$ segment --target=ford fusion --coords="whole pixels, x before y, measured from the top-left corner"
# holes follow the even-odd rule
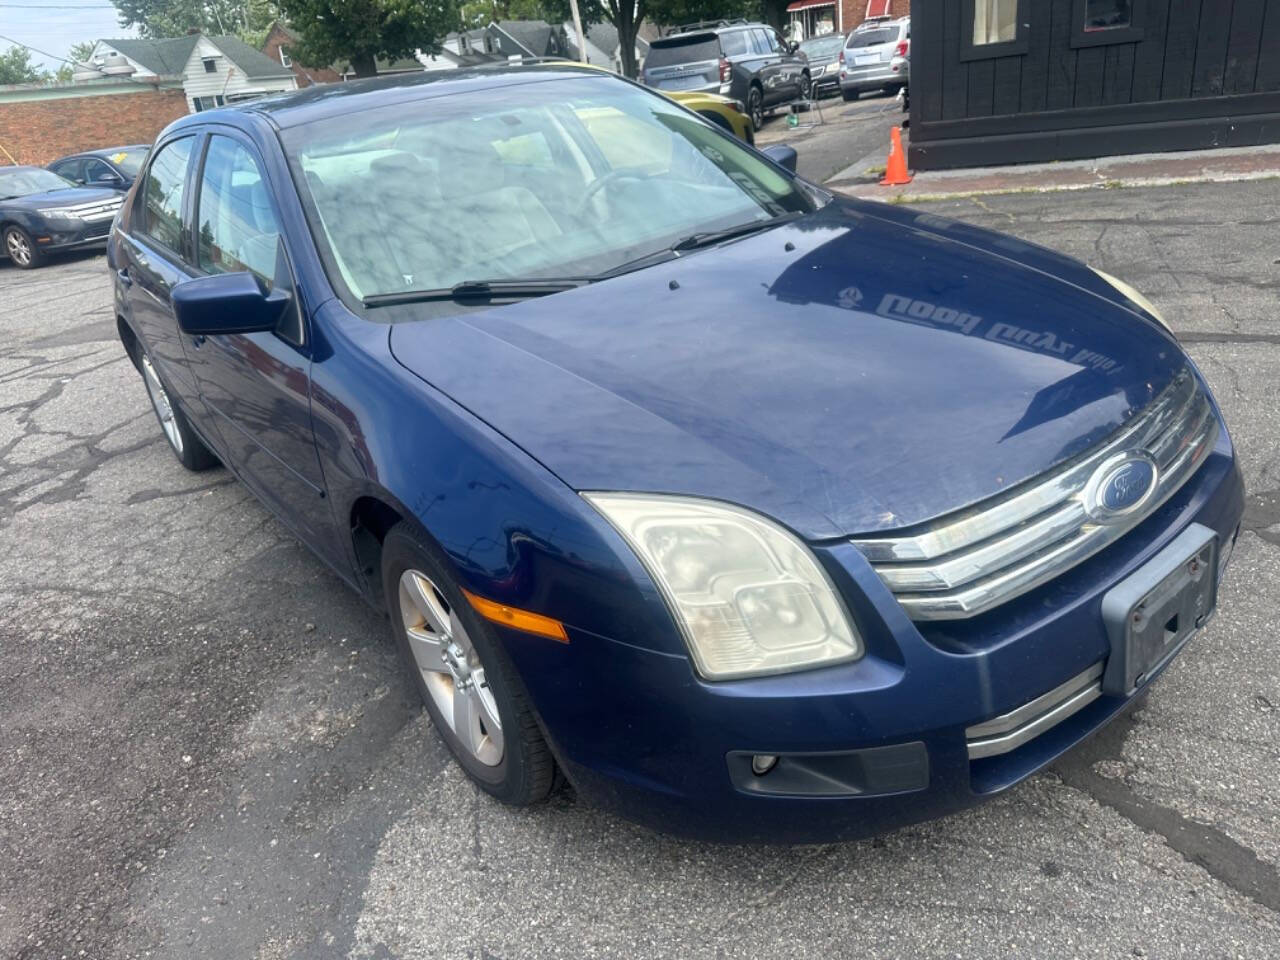
[[[1009,787],[1073,747],[1141,695],[1212,614],[1242,513],[1243,486],[1228,434],[1204,381],[1150,302],[1121,281],[1040,247],[929,214],[833,197],[759,152],[661,96],[599,71],[544,65],[421,75],[324,87],[180,119],[159,136],[108,249],[120,332],[174,454],[193,471],[224,464],[313,551],[386,616],[434,726],[465,772],[498,800],[525,805],[546,797],[562,774],[582,796],[661,830],[714,839],[803,842],[855,837],[955,811]]]
[[[40,266],[51,253],[105,244],[113,218],[121,205],[121,196],[117,191],[100,187],[78,187],[61,176],[39,167],[18,166],[0,169],[0,252],[19,268],[28,269]]]

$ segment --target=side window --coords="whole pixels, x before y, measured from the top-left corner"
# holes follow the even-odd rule
[[[75,159],[54,165],[53,172],[66,179],[74,183],[84,183],[83,169],[84,161],[79,159]]]
[[[752,39],[754,52],[758,54],[767,54],[771,52],[769,41],[764,29],[754,29],[750,31]]]
[[[766,37],[770,45],[773,52],[785,52],[785,46],[774,29],[770,28],[765,31]]]
[[[268,283],[274,279],[279,232],[279,224],[271,203],[266,181],[254,156],[236,140],[217,135],[210,137],[200,184],[197,219],[198,229],[197,265],[209,273],[251,271]]]
[[[182,220],[184,185],[194,138],[185,137],[167,144],[157,152],[148,168],[144,188],[144,212],[142,232],[159,243],[180,254],[184,254]]]
[[[85,182],[90,184],[113,181],[118,179],[118,175],[103,161],[96,159],[87,159],[85,163]]]
[[[750,52],[747,31],[729,31],[720,36],[721,49],[725,57],[739,56]]]

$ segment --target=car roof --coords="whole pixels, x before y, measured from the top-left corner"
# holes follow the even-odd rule
[[[168,129],[173,130],[220,121],[244,126],[250,117],[264,118],[281,130],[321,119],[373,108],[482,90],[495,90],[534,83],[591,77],[600,82],[628,82],[613,74],[569,61],[555,63],[503,64],[387,76],[320,85],[189,115],[178,120]]]

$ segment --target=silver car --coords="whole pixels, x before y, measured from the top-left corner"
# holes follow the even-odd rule
[[[840,57],[839,84],[844,101],[856,100],[862,92],[879,89],[893,94],[909,83],[910,17],[897,20],[877,20],[864,23],[849,34]]]

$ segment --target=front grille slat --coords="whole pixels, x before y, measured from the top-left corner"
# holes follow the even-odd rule
[[[1039,586],[1087,559],[1125,534],[1172,496],[1192,475],[1216,442],[1218,422],[1207,396],[1186,369],[1140,414],[1097,448],[1053,474],[1011,493],[909,535],[857,538],[853,541],[915,621],[970,618]],[[1103,523],[1090,517],[1084,500],[1089,482],[1102,465],[1119,454],[1142,451],[1156,464],[1155,491],[1142,508]]]

